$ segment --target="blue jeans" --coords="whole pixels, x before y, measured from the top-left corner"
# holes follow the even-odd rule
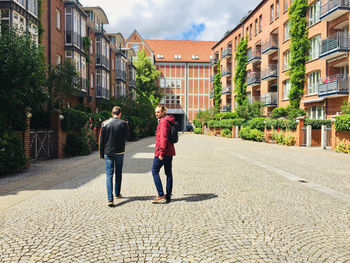
[[[158,157],[154,157],[152,171],[154,182],[158,192],[158,196],[162,196],[165,194],[164,193],[161,180],[159,174],[160,169],[164,164],[164,168],[167,179],[166,182],[166,197],[170,199],[172,192],[173,181],[172,174],[172,161],[173,157],[171,156],[165,156],[163,160],[159,160],[159,158]]]
[[[106,174],[106,179],[107,189],[108,201],[113,201],[113,176],[115,170],[115,196],[119,196],[120,194],[122,178],[122,173],[124,154],[116,154],[108,155],[104,155],[105,160]]]

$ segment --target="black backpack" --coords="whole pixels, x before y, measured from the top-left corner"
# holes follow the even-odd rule
[[[168,138],[169,142],[174,144],[178,142],[178,128],[177,123],[176,121],[173,125],[170,121],[169,123],[170,127],[170,130]]]

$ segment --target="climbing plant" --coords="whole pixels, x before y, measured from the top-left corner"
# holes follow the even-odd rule
[[[214,105],[217,112],[220,112],[221,100],[221,95],[222,89],[221,78],[220,61],[220,59],[217,63],[217,66],[218,70],[215,76],[214,83]]]
[[[236,62],[237,66],[236,67],[234,79],[235,87],[235,95],[236,93],[235,99],[237,102],[238,106],[243,105],[247,103],[246,92],[246,86],[247,88],[246,79],[247,55],[247,50],[248,38],[246,39],[241,39],[241,40],[238,45],[236,53]]]
[[[300,100],[304,93],[305,73],[305,64],[307,60],[307,53],[310,47],[310,44],[308,38],[308,31],[306,15],[308,8],[308,0],[294,0],[289,10],[289,33],[291,41],[291,46],[290,50],[291,52],[290,69],[289,71],[291,87],[289,94],[289,100],[290,104],[293,109],[299,109],[300,105]]]

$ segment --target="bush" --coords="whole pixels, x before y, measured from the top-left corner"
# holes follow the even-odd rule
[[[327,125],[325,126],[329,128],[331,127],[331,120],[327,120],[313,119],[306,119],[305,122],[305,126],[311,125],[312,127],[312,129],[321,129],[322,124],[323,125]]]
[[[90,153],[89,145],[86,143],[85,143],[83,138],[72,133],[68,133],[66,139],[66,143],[64,149],[65,152],[67,156],[86,155]]]
[[[211,128],[219,128],[220,126],[220,121],[214,120],[210,120],[208,123],[208,127]]]
[[[261,102],[257,101],[254,102],[250,104],[251,103],[249,103],[242,105],[236,107],[235,112],[237,114],[238,118],[242,118],[246,120],[249,120],[256,117],[263,117],[263,111],[262,111],[264,106]]]
[[[202,128],[195,128],[194,131],[195,134],[202,134]]]
[[[231,119],[224,119],[220,121],[219,122],[220,128],[231,129],[232,129],[233,125],[233,120]]]
[[[232,120],[233,126],[240,126],[238,127],[242,126],[245,121],[245,119],[241,118],[237,118]]]
[[[232,137],[232,133],[230,129],[226,128],[222,130],[220,136],[228,138],[231,138]]]
[[[233,119],[238,118],[238,116],[236,112],[226,112],[222,113],[219,113],[215,114],[215,118],[216,120],[229,119]]]
[[[252,129],[249,127],[243,127],[239,132],[239,137],[245,140],[251,140],[255,141],[262,142],[265,140],[264,135],[265,134],[261,131],[256,129]]]
[[[39,111],[33,111],[32,113],[32,117],[30,121],[30,128],[35,130],[42,129],[50,129],[51,125],[51,119],[50,112],[41,110],[42,111],[37,110]]]
[[[288,107],[289,112],[288,115],[289,120],[290,119],[296,119],[297,117],[301,117],[306,115],[306,114],[305,110],[298,108],[300,109],[291,109],[290,111]]]
[[[202,122],[196,119],[195,120],[194,118],[193,123],[196,129],[197,128],[201,128],[202,126]]]
[[[287,117],[288,115],[288,109],[283,107],[279,107],[274,109],[273,108],[271,115],[272,118],[274,118]]]
[[[350,154],[350,144],[345,144],[347,143],[343,140],[339,142],[336,147],[335,150],[337,152]]]
[[[284,145],[291,146],[295,145],[296,140],[294,136],[289,132],[283,133],[282,131],[281,133],[277,132],[273,132],[272,135],[272,139],[275,140],[276,143]]]
[[[65,131],[70,132],[74,130],[80,131],[80,130],[85,124],[88,120],[90,116],[89,114],[75,109],[64,109],[62,112],[64,118],[62,122],[62,129]]]
[[[338,131],[350,131],[350,114],[345,114],[343,115],[337,116],[335,122],[335,129]]]
[[[344,114],[350,114],[350,102],[347,102],[346,99],[341,107],[341,112]]]
[[[246,127],[250,127],[252,129],[264,130],[265,126],[265,117],[258,117],[254,118],[248,121],[244,126]]]
[[[21,139],[14,132],[10,131],[11,132],[4,132],[0,137],[0,174],[19,170],[25,168],[27,160],[25,154],[25,153]]]
[[[277,119],[279,120],[266,119],[266,121],[265,126],[269,129],[273,129],[271,128],[278,129],[285,129],[296,130],[297,126],[297,123],[295,119],[287,120],[289,119]]]

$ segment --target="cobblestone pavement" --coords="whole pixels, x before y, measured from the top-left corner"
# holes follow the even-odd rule
[[[0,211],[0,262],[318,262],[350,262],[350,156],[321,150],[281,146],[214,137],[184,134],[176,146],[177,154],[173,161],[174,179],[173,203],[152,205],[151,200],[156,193],[151,173],[154,136],[128,145],[124,168],[122,191],[124,198],[118,200],[114,208],[108,207],[105,184],[104,164],[96,154],[74,160],[68,159],[52,168],[32,177],[21,186],[9,184],[0,186],[0,203],[28,192],[32,194]],[[55,185],[49,187],[32,179],[45,175],[48,184],[54,180]],[[60,183],[52,178],[63,178]]]

